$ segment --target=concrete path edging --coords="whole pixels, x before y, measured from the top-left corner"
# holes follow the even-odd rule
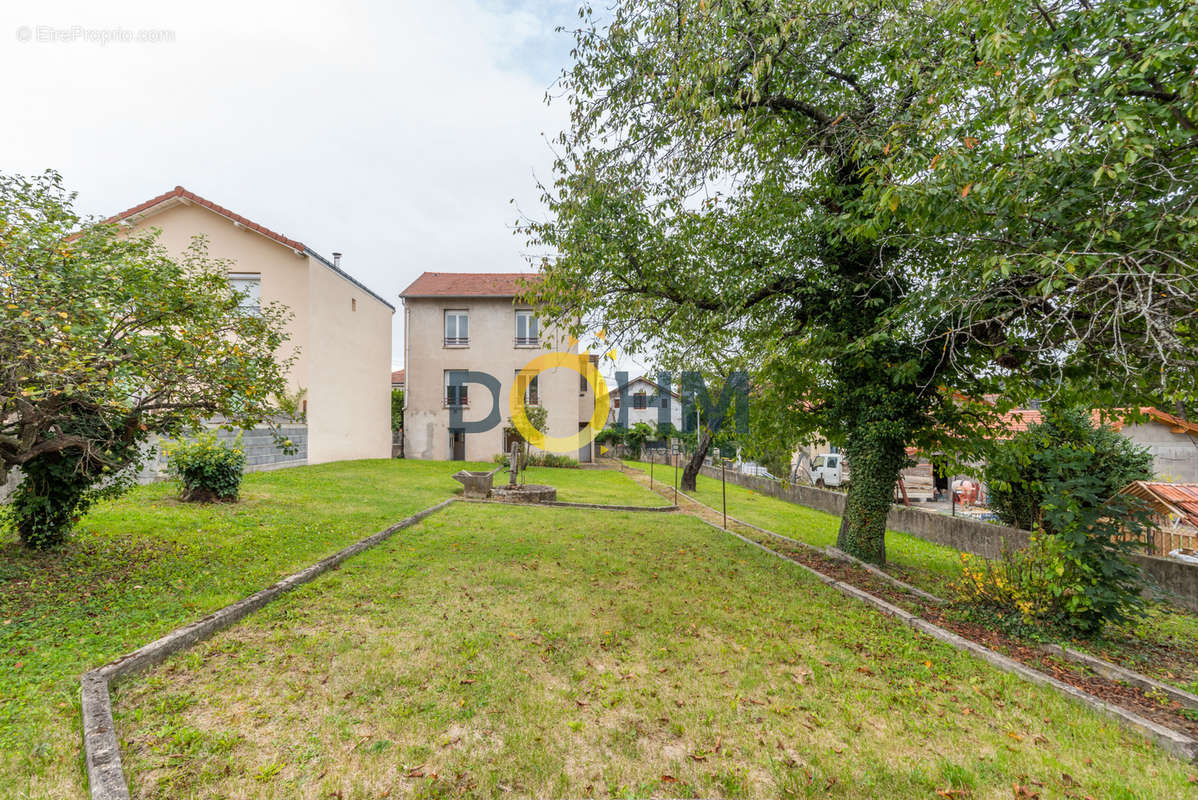
[[[116,733],[109,690],[112,684],[155,666],[172,654],[188,648],[227,628],[291,590],[309,582],[355,555],[384,541],[400,530],[408,528],[459,500],[451,497],[355,543],[300,571],[286,577],[267,588],[181,627],[138,649],[81,676],[81,709],[84,750],[91,800],[129,800],[130,795],[121,763],[118,737]]]
[[[1198,763],[1198,740],[1142,717],[1128,710],[1105,701],[1086,692],[941,627],[856,587],[833,578],[737,533],[720,527],[702,518],[696,517],[701,522],[806,571],[828,586],[859,600],[919,631],[959,650],[969,652],[1001,670],[1012,673],[1032,682],[1048,686],[1137,732],[1171,754],[1192,763]]]

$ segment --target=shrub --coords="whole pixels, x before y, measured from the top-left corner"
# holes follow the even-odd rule
[[[1084,505],[1096,507],[1133,481],[1152,478],[1152,457],[1148,450],[1135,444],[1109,427],[1094,425],[1089,412],[1075,409],[1047,411],[1042,422],[1031,426],[995,448],[983,472],[988,487],[990,507],[1004,523],[1030,531],[1042,526],[1049,534],[1054,532],[1052,515],[1044,515],[1045,504],[1065,483],[1084,483]]]
[[[1048,611],[1037,610],[1038,606],[1026,612],[1010,598],[1005,606],[1031,617],[1058,616],[1063,625],[1088,636],[1099,632],[1105,622],[1121,622],[1138,616],[1142,608],[1141,591],[1145,582],[1140,569],[1125,558],[1129,551],[1140,546],[1151,525],[1147,509],[1136,499],[1117,492],[1131,481],[1151,477],[1151,455],[1108,427],[1094,425],[1088,412],[1079,410],[1051,410],[1043,421],[998,447],[983,472],[989,484],[991,504],[1003,522],[1037,530],[1041,535],[1038,545],[1025,556],[1010,556],[998,574],[1027,582],[1026,573],[1055,572]]]
[[[578,460],[569,456],[565,455],[543,452],[534,452],[529,454],[527,461],[527,466],[535,466],[561,468],[579,468],[579,464]]]
[[[217,501],[236,501],[246,461],[239,439],[232,447],[220,441],[214,433],[207,432],[190,441],[178,442],[168,449],[169,470],[182,482],[182,499],[188,501],[208,502]]]
[[[1086,576],[1075,560],[1070,558],[1066,544],[1057,538],[1040,533],[1034,535],[1026,549],[1005,553],[1000,560],[990,561],[961,553],[961,575],[954,588],[962,599],[972,604],[1000,612],[1016,613],[1027,623],[1071,628],[1070,619],[1087,615],[1093,608],[1085,589]]]

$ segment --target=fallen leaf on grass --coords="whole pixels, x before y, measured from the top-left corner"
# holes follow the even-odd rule
[[[426,776],[422,765],[420,766],[411,768],[405,773],[405,777],[410,778],[421,778]]]
[[[967,795],[969,791],[962,789],[937,789],[936,794],[942,797],[951,798],[961,797]]]
[[[677,778],[671,775],[664,774],[661,777],[661,782],[666,783],[673,783],[677,782]]]
[[[1039,793],[1034,791],[1030,788],[1017,783],[1013,786],[1014,792],[1013,798],[1031,800],[1036,800],[1040,797]]]
[[[460,680],[460,685],[468,685],[476,683],[476,679],[465,678]]]
[[[707,760],[707,755],[699,753],[691,753],[689,756],[691,759],[697,762],[702,762]]]

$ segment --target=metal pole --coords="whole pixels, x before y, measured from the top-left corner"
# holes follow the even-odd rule
[[[725,480],[726,468],[726,463],[722,455],[722,451],[720,451],[721,463],[721,484],[722,494],[723,516],[723,528],[727,530],[726,490],[726,484]]]
[[[953,485],[954,481],[950,476],[949,489],[951,498],[952,516],[955,517],[956,515],[956,497],[955,490]]]
[[[653,473],[654,459],[654,455],[651,449],[649,454],[650,464],[650,469],[651,491],[653,488]]]
[[[679,454],[676,446],[674,446],[674,457],[674,504],[677,505],[678,487],[678,468]]]

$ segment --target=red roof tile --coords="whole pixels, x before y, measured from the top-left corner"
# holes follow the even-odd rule
[[[515,297],[523,287],[524,283],[540,280],[540,276],[535,273],[469,273],[447,272],[425,272],[402,292],[400,297]]]
[[[177,185],[174,189],[106,219],[106,223],[118,222],[141,213],[165,202],[176,199],[185,199],[210,210],[295,250],[302,252],[307,249],[303,243],[289,238],[250,220],[226,208],[193,193]]]
[[[1121,491],[1149,501],[1157,510],[1166,512],[1177,518],[1179,524],[1198,527],[1198,484],[1190,483],[1186,484],[1149,481],[1136,481]]]
[[[391,378],[391,382],[393,385],[398,384],[405,384],[405,369],[401,369],[392,372]]]

